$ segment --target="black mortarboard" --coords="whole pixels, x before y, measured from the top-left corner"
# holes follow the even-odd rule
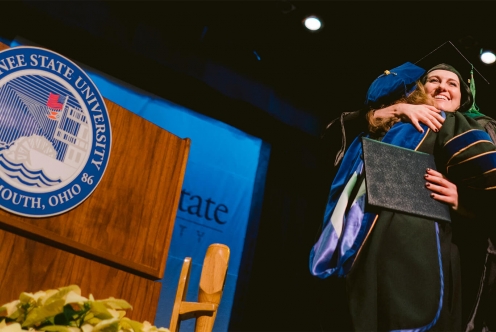
[[[475,89],[474,74],[483,80],[479,80],[479,82],[485,81],[488,85],[489,83],[485,78],[473,65],[475,54],[470,54],[471,58],[466,56],[450,41],[447,41],[435,49],[416,62],[416,64],[426,69],[427,70],[426,75],[430,72],[437,69],[441,69],[454,72],[459,78],[461,84],[462,100],[459,111],[464,112],[468,112],[475,116],[483,115],[478,112],[478,108],[475,103]],[[425,75],[421,81],[425,82]]]
[[[375,108],[390,103],[408,94],[414,87],[417,80],[422,79],[425,83],[425,78],[428,73],[433,70],[438,69],[448,70],[453,72],[458,76],[462,86],[462,104],[459,111],[466,112],[472,112],[475,116],[480,115],[477,107],[474,102],[475,96],[475,87],[473,77],[470,81],[471,72],[479,72],[472,65],[471,61],[464,56],[449,40],[423,57],[414,64],[408,62],[393,69],[387,70],[376,79],[371,85],[367,93],[365,105]],[[479,73],[480,77],[488,83],[486,79]]]
[[[472,64],[477,62],[476,54],[472,54],[468,52],[466,56],[450,41],[446,41],[441,45],[424,55],[421,59],[414,62],[417,65],[427,70],[439,64],[445,63],[450,65],[456,69],[463,79],[463,80],[467,85],[469,83],[470,75],[472,68]],[[473,74],[475,75],[488,83],[486,79],[475,69]]]

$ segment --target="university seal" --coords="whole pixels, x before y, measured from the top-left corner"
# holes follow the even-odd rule
[[[81,204],[95,189],[102,178],[109,159],[111,144],[111,128],[108,114],[104,101],[95,85],[81,68],[63,56],[45,49],[34,47],[17,47],[0,52],[0,207],[12,213],[29,217],[46,217],[61,214]]]

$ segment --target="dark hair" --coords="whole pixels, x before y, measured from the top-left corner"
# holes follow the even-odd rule
[[[460,104],[458,111],[463,112],[467,111],[471,106],[473,102],[473,98],[472,93],[469,87],[463,79],[460,73],[452,66],[448,64],[441,63],[428,70],[421,79],[422,84],[425,84],[429,73],[435,70],[444,70],[453,72],[457,75],[460,82],[461,99]]]

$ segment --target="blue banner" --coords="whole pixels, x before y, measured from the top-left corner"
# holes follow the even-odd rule
[[[204,257],[208,246],[213,243],[222,243],[229,246],[231,254],[226,284],[214,327],[214,331],[227,331],[244,243],[255,179],[262,141],[230,126],[160,98],[126,86],[100,74],[94,73],[88,70],[88,74],[101,92],[103,96],[182,138],[190,138],[192,142],[166,267],[155,325],[168,328],[182,263],[185,257],[192,257],[193,264],[187,297],[188,301],[196,302],[200,275]],[[194,320],[181,323],[181,331],[194,331]]]

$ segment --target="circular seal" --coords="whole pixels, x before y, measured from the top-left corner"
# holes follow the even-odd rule
[[[106,106],[96,86],[81,68],[66,58],[52,51],[35,47],[17,47],[0,52],[0,207],[15,214],[31,217],[46,217],[60,214],[74,208],[85,200],[95,189],[102,178],[109,160],[111,145],[111,127]]]

